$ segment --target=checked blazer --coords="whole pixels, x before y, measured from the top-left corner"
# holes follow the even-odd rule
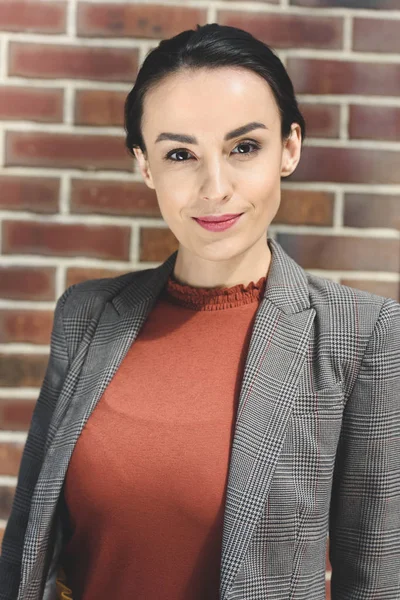
[[[275,240],[267,238],[272,256],[265,288],[255,318],[241,386],[227,485],[220,570],[220,600],[323,600],[325,596],[325,548],[329,531],[333,600],[400,600],[400,305],[393,300],[345,286],[304,271]],[[159,266],[112,278],[85,282],[68,288],[56,305],[48,367],[34,411],[22,459],[14,502],[4,536],[0,566],[0,600],[52,600],[55,596],[55,578],[63,540],[59,502],[68,465],[80,432],[140,330],[173,269],[177,255],[176,251]]]

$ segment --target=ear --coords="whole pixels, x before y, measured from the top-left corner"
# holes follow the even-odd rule
[[[299,124],[293,123],[291,127],[291,132],[288,138],[285,140],[283,148],[281,166],[281,177],[286,177],[292,174],[296,168],[300,159],[301,151],[301,129]]]
[[[138,162],[141,173],[144,181],[149,188],[155,189],[150,169],[148,160],[140,148],[136,147],[132,149]]]

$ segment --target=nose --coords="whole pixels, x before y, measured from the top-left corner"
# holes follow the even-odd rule
[[[204,165],[201,174],[201,180],[200,191],[201,197],[212,202],[220,202],[229,199],[231,196],[233,191],[233,187],[228,165],[224,164],[224,162],[218,159],[216,159]]]

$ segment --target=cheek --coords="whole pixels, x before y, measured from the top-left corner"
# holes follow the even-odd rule
[[[182,213],[187,205],[186,197],[182,194],[182,190],[180,189],[178,194],[165,193],[157,194],[157,199],[161,214],[166,222],[169,223],[173,222],[175,220],[179,220]],[[170,186],[158,188],[164,190],[168,189],[169,191]]]

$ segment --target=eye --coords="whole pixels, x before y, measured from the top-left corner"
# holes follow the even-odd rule
[[[250,140],[244,140],[239,143],[236,147],[236,148],[243,147],[252,147],[256,149],[250,152],[239,152],[239,154],[243,154],[246,155],[256,153],[260,150],[261,146],[258,142]]]
[[[239,143],[235,148],[244,147],[253,147],[254,149],[249,152],[243,152],[233,153],[236,154],[245,155],[257,153],[261,148],[260,144],[254,140],[244,140]],[[164,160],[168,160],[172,162],[187,162],[186,158],[180,159],[172,158],[173,154],[180,155],[190,155],[189,151],[183,148],[177,148],[170,151],[165,155]]]

